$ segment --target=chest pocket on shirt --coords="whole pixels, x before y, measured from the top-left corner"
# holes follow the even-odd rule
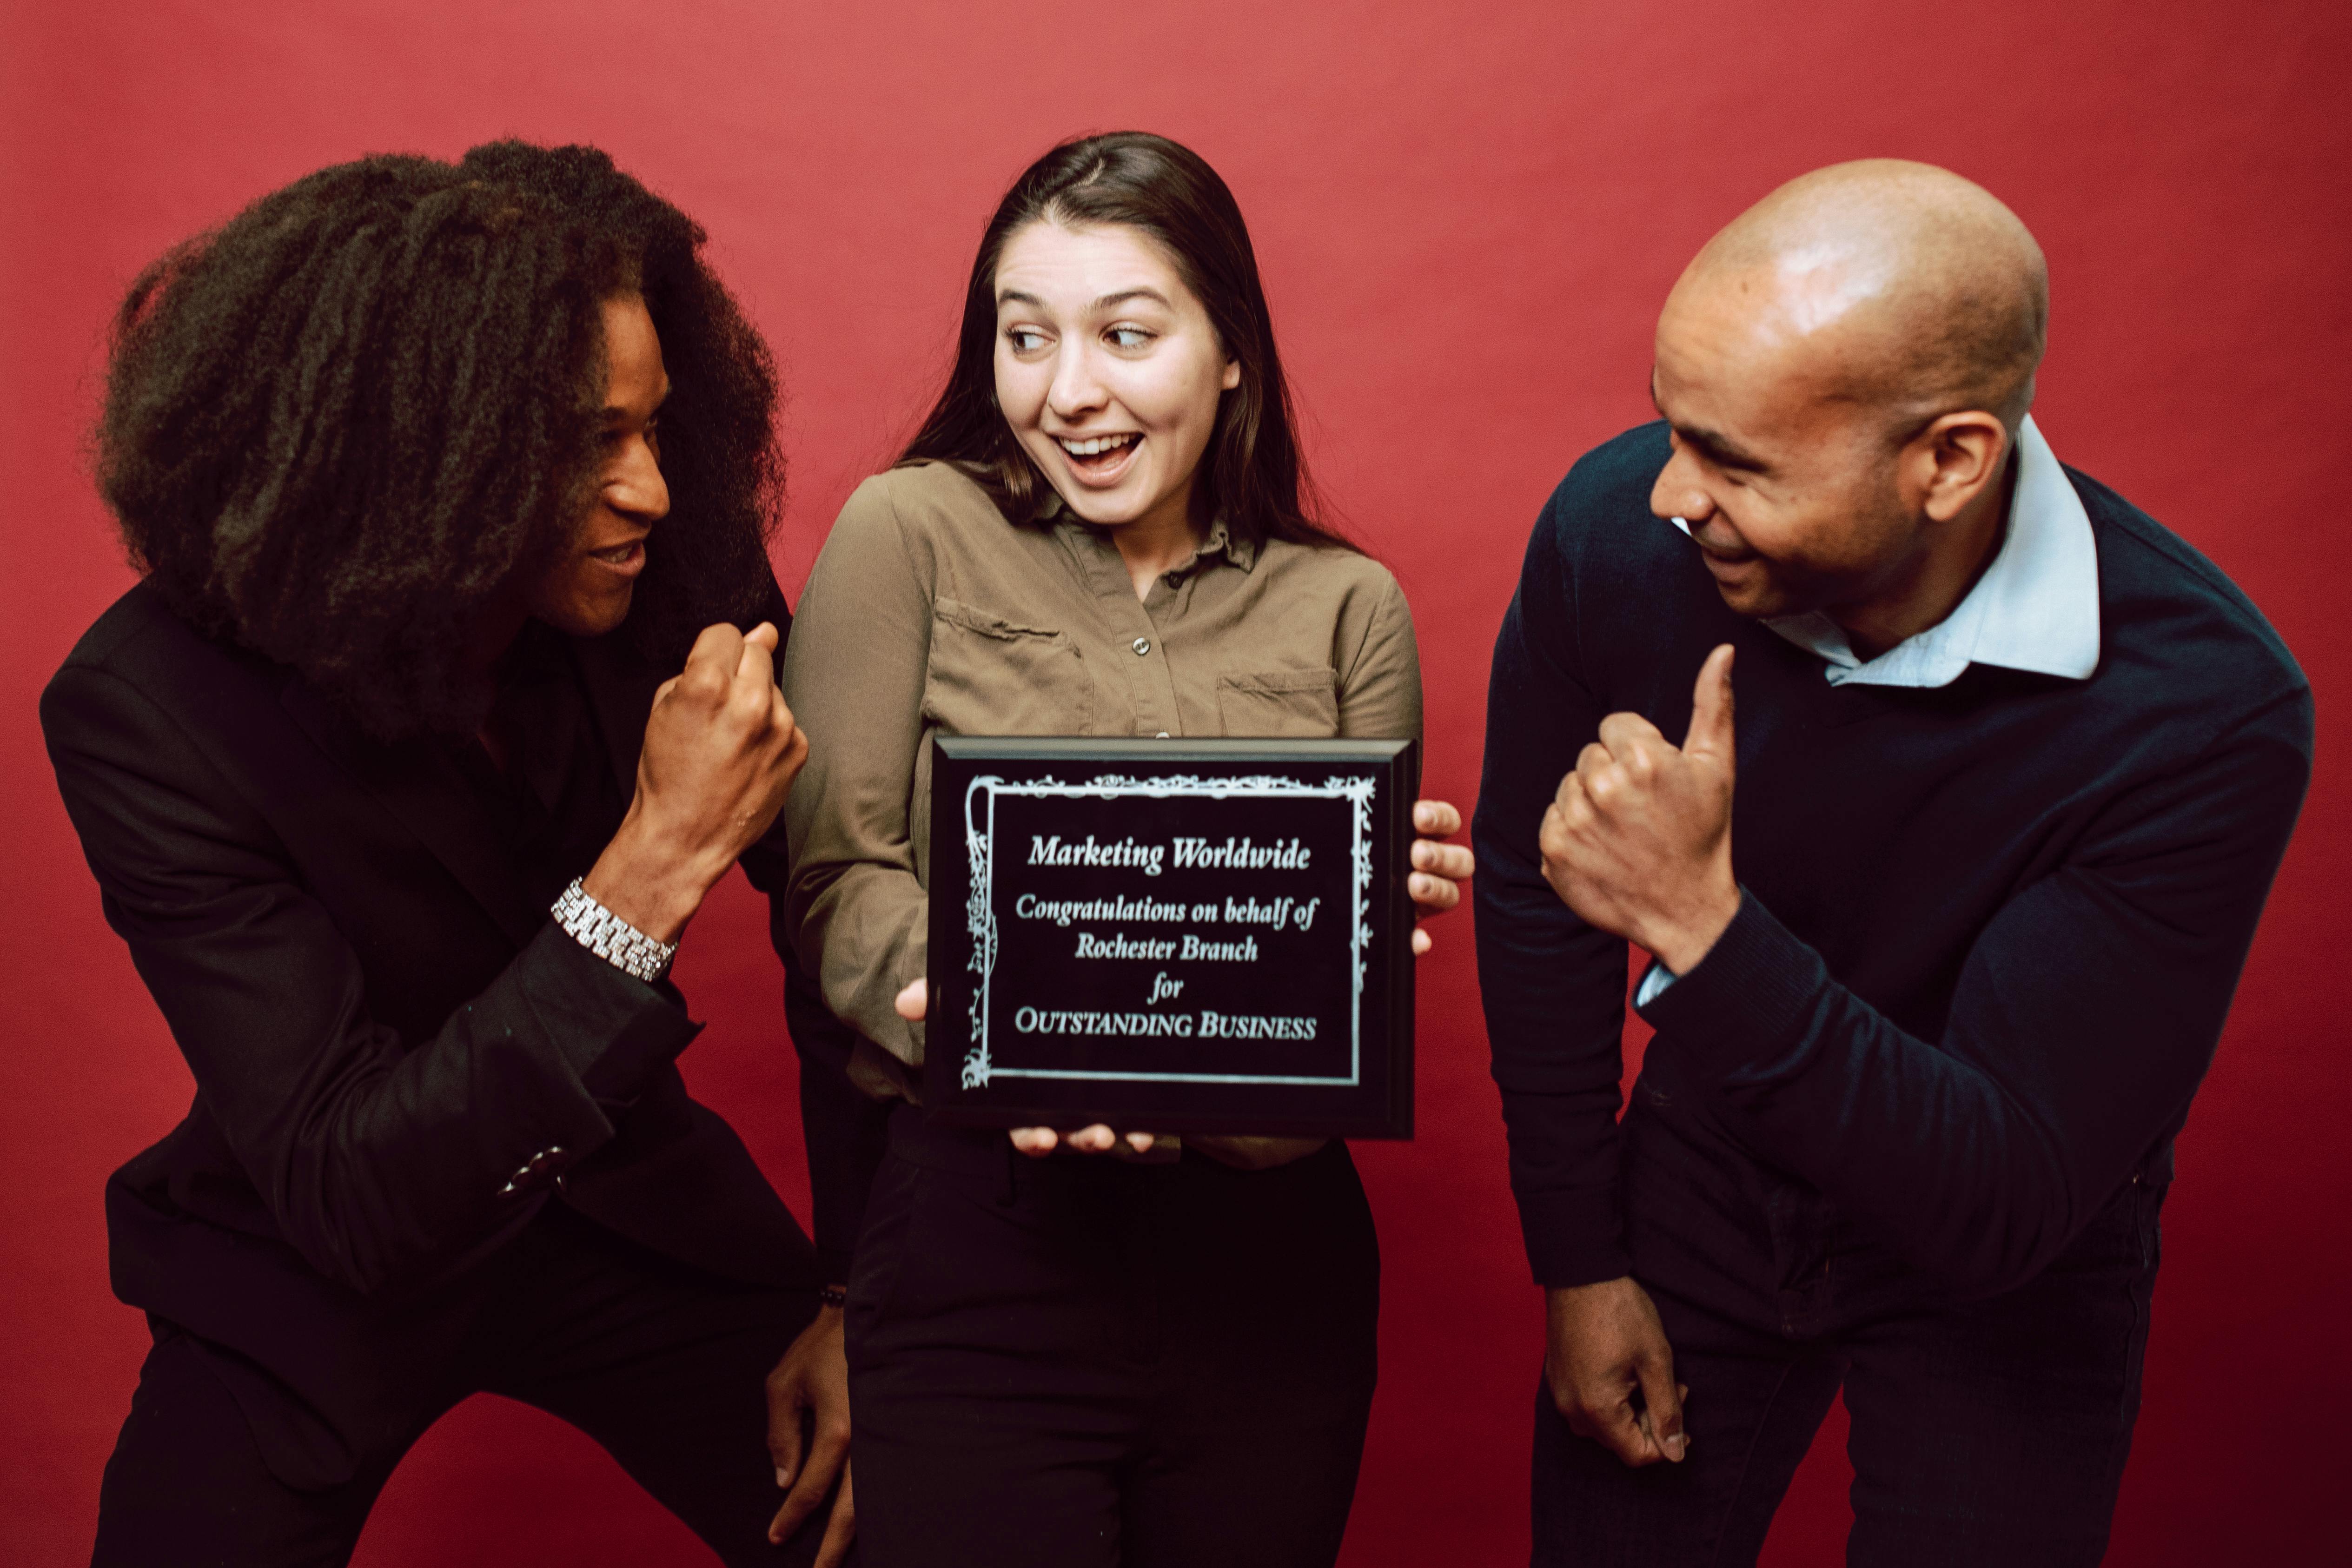
[[[1339,716],[1335,676],[1331,671],[1290,669],[1251,674],[1230,674],[1218,676],[1217,697],[1223,732],[1226,737],[1327,738],[1339,734]]]
[[[950,733],[968,735],[1079,735],[1089,731],[1096,702],[1092,680],[1076,644],[1059,631],[1016,624],[951,599],[935,600],[924,698],[924,718]]]

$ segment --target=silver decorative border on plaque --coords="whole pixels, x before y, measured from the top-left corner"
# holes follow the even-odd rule
[[[1373,938],[1367,902],[1372,881],[1371,827],[1377,777],[1333,778],[1319,785],[1270,774],[1207,779],[1189,775],[1146,779],[1108,773],[1082,784],[1064,784],[1051,777],[1015,784],[994,776],[977,776],[967,787],[963,811],[970,871],[966,925],[973,944],[968,967],[979,974],[969,1008],[970,1046],[961,1066],[960,1082],[964,1090],[984,1087],[994,1078],[1270,1084],[1352,1088],[1360,1082],[1363,992],[1368,971],[1367,950]],[[1346,800],[1353,802],[1351,956],[1350,1061],[1347,1077],[1258,1074],[1160,1072],[1008,1068],[993,1065],[988,1041],[988,999],[998,945],[997,925],[991,908],[995,800],[999,794],[1066,798],[1276,797]],[[985,826],[973,821],[973,800],[984,791],[988,797]]]

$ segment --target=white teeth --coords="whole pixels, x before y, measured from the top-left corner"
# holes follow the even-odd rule
[[[1088,456],[1099,455],[1130,444],[1139,438],[1133,432],[1077,441],[1056,437],[1067,453],[1075,456]]]

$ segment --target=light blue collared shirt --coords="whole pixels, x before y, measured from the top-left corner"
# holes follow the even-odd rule
[[[2080,680],[2090,677],[2100,655],[2100,621],[2095,540],[2082,501],[2031,416],[2022,421],[2017,444],[2018,475],[2002,547],[1969,592],[1944,620],[1864,662],[1854,653],[1841,626],[1821,611],[1766,620],[1772,632],[1827,661],[1823,674],[1832,685],[1871,685],[1927,689],[1949,685],[1971,664],[1984,664]],[[1636,1006],[1645,1005],[1673,983],[1674,974],[1654,961],[1636,992]],[[1688,535],[1686,520],[1675,517],[1673,524]]]

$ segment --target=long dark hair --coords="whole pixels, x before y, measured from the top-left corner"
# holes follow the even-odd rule
[[[776,381],[766,348],[699,257],[703,231],[593,149],[503,142],[476,148],[460,162],[383,155],[321,170],[259,200],[219,229],[179,246],[144,272],[121,308],[98,441],[98,481],[138,569],[197,628],[291,666],[380,737],[472,728],[488,706],[488,682],[466,667],[474,616],[506,581],[561,550],[593,490],[604,367],[600,301],[632,287],[644,293],[675,389],[663,412],[663,468],[673,508],[656,533],[623,634],[659,659],[680,658],[701,624],[756,613],[769,576],[765,546],[781,509],[782,465],[772,434]]]
[[[1005,244],[1016,231],[1034,222],[1129,226],[1148,234],[1166,250],[1184,283],[1203,305],[1224,352],[1240,366],[1240,384],[1223,394],[1196,480],[1196,495],[1237,535],[1254,543],[1275,538],[1310,545],[1354,548],[1318,519],[1318,501],[1296,444],[1293,400],[1278,356],[1255,255],[1242,214],[1229,189],[1204,160],[1179,143],[1147,132],[1123,131],[1066,141],[1032,164],[1010,187],[984,230],[970,277],[953,369],[937,403],[898,462],[945,461],[970,472],[1015,523],[1034,519],[1051,490],[1016,439],[998,404],[994,390],[995,271]]]

